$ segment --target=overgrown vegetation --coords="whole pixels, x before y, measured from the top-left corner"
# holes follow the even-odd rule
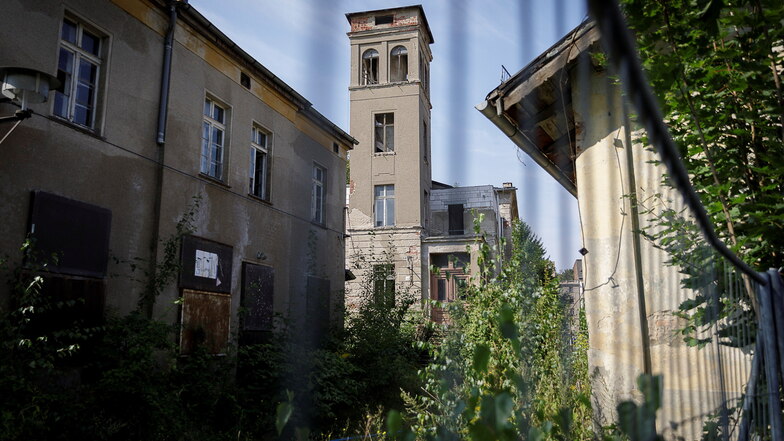
[[[560,297],[552,262],[546,259],[542,245],[525,223],[517,223],[514,227],[513,255],[499,276],[493,277],[491,270],[494,266],[488,246],[482,245],[479,260],[481,270],[463,294],[465,300],[453,302],[449,308],[451,322],[441,344],[433,348],[434,360],[423,372],[424,393],[417,396],[407,395],[407,410],[402,417],[395,413],[390,414],[390,431],[395,432],[407,425],[411,429],[405,437],[438,440],[464,439],[479,440],[593,440],[587,370],[587,336],[584,318],[573,324],[567,321],[566,305]]]
[[[67,314],[74,301],[62,302],[42,294],[49,256],[35,256],[32,242],[25,243],[26,265],[9,275],[15,307],[3,318],[0,333],[0,438],[9,440],[36,439],[187,440],[326,439],[358,435],[400,434],[404,419],[421,439],[519,439],[522,433],[530,439],[577,440],[592,438],[586,359],[587,339],[584,320],[569,323],[551,262],[545,260],[543,247],[527,225],[520,223],[514,229],[514,254],[500,275],[494,276],[490,250],[483,244],[479,257],[480,270],[473,285],[465,285],[463,299],[448,306],[450,325],[441,328],[426,319],[417,292],[389,291],[385,274],[367,270],[358,310],[348,314],[344,325],[316,344],[278,317],[274,331],[255,344],[242,345],[225,356],[215,357],[201,348],[184,358],[178,354],[176,327],[150,320],[143,308],[123,317],[109,315],[101,325],[89,327],[79,320],[58,321],[56,326],[46,326],[53,314]],[[195,210],[189,210],[169,242],[176,243],[189,229]],[[156,277],[156,293],[165,288],[170,270],[159,269],[146,275]],[[393,419],[386,418],[390,409],[406,409],[402,418]],[[160,264],[171,268],[177,261],[165,257]]]
[[[88,327],[78,320],[57,321],[57,327],[49,325],[54,314],[69,315],[76,301],[60,301],[43,294],[49,256],[35,256],[32,240],[23,245],[26,265],[9,274],[14,306],[0,321],[0,439],[15,440],[41,439],[184,440],[328,439],[332,435],[374,433],[382,429],[384,409],[401,406],[400,389],[415,392],[420,384],[416,372],[422,365],[424,352],[413,345],[422,321],[411,310],[412,296],[403,296],[392,302],[377,302],[371,288],[357,312],[349,317],[343,329],[335,329],[317,345],[278,318],[276,329],[260,343],[241,346],[221,358],[208,354],[202,347],[186,357],[180,356],[176,342],[177,328],[150,319],[141,309],[122,317],[110,315],[100,326]],[[194,213],[191,209],[167,243],[177,243],[188,230]],[[159,290],[171,281],[170,270],[158,268],[151,273]],[[174,267],[177,261],[166,257],[158,266]],[[282,423],[279,409],[288,409]]]

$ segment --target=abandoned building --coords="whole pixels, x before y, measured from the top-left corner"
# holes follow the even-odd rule
[[[423,8],[419,6],[397,8],[352,13],[346,14],[350,27],[349,38],[351,50],[350,109],[350,133],[359,142],[351,154],[351,174],[348,189],[348,203],[346,253],[349,268],[357,278],[347,284],[347,305],[355,305],[372,285],[372,294],[407,292],[428,300],[451,301],[458,295],[458,287],[478,271],[477,250],[483,241],[497,250],[502,238],[511,236],[511,224],[518,216],[516,189],[509,182],[498,188],[490,186],[455,187],[432,181],[430,148],[431,109],[429,76],[433,38]],[[482,219],[479,234],[474,229],[474,218]],[[440,311],[434,311],[434,319],[441,319]]]
[[[750,366],[748,348],[721,347],[716,350],[701,350],[686,343],[678,331],[684,327],[685,319],[676,314],[681,303],[696,294],[681,287],[680,269],[668,263],[669,257],[652,243],[640,237],[639,230],[658,231],[656,222],[644,209],[656,214],[667,208],[679,209],[680,197],[673,197],[673,190],[662,183],[665,170],[653,150],[641,144],[643,132],[633,120],[631,105],[622,95],[620,86],[597,54],[601,53],[599,32],[593,21],[586,21],[491,92],[476,108],[576,198],[581,215],[583,267],[579,273],[589,337],[588,359],[594,415],[599,426],[617,421],[616,405],[623,400],[641,398],[635,382],[640,374],[663,374],[662,409],[657,416],[657,427],[662,428],[667,439],[701,440],[703,424],[726,400],[736,400],[744,387],[738,380],[746,375],[723,378],[723,371],[747,372]]]
[[[199,341],[214,353],[223,353],[234,338],[252,339],[272,329],[274,313],[319,330],[339,317],[344,291],[344,221],[346,160],[355,140],[314,109],[308,101],[240,48],[185,1],[99,0],[10,0],[2,3],[6,19],[0,30],[0,59],[3,65],[34,69],[59,80],[60,86],[44,103],[30,104],[31,117],[20,122],[2,143],[4,158],[0,163],[1,251],[11,257],[10,266],[25,264],[33,271],[42,269],[12,253],[31,235],[39,251],[60,256],[45,268],[43,292],[56,298],[85,300],[77,314],[97,322],[107,313],[126,314],[138,308],[157,320],[181,324],[180,345],[185,354]],[[148,291],[144,273],[164,267],[178,271],[159,293]],[[3,92],[13,99],[13,77],[19,70],[2,70]],[[0,103],[0,115],[11,115],[18,109],[18,103],[7,98]],[[0,307],[9,309],[12,299],[5,283],[0,290]],[[179,232],[184,232],[180,248],[169,247]],[[0,123],[3,136],[12,129],[12,123]]]

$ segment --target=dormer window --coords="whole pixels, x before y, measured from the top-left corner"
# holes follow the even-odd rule
[[[362,57],[362,76],[361,80],[363,85],[374,84],[378,84],[379,53],[375,49],[370,49],[365,51]]]
[[[407,50],[404,46],[395,46],[390,53],[390,77],[392,82],[400,82],[408,80],[408,73]]]

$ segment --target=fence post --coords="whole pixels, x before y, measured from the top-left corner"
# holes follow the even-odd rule
[[[740,427],[737,441],[748,441],[751,422],[751,412],[756,396],[758,378],[760,373],[760,368],[762,361],[762,340],[758,337],[756,340],[751,369],[745,392],[740,418]]]
[[[779,359],[776,338],[776,331],[772,297],[773,285],[773,273],[759,273],[766,279],[767,283],[758,287],[758,292],[760,308],[760,318],[757,338],[762,338],[763,345],[764,363],[769,408],[770,422],[773,441],[784,441],[784,434],[782,430],[781,404],[779,395],[780,379]]]
[[[772,300],[774,325],[776,330],[776,339],[778,347],[779,363],[780,381],[784,381],[784,284],[782,281],[780,273],[775,269],[768,270],[771,280],[771,296]]]

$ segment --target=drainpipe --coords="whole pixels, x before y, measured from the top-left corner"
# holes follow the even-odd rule
[[[182,2],[179,0],[169,0],[169,26],[164,44],[164,56],[163,60],[158,115],[158,125],[156,143],[162,147],[165,143],[166,127],[170,82],[174,34],[176,26],[177,12],[177,6]]]
[[[575,184],[570,181],[553,162],[542,153],[535,144],[504,116],[501,107],[500,99],[495,102],[499,105],[498,110],[488,99],[474,107],[491,121],[521,149],[531,157],[535,162],[552,176],[573,196],[577,197],[577,190]]]
[[[177,7],[181,4],[187,4],[187,0],[170,0],[168,3],[169,25],[164,42],[163,58],[159,99],[157,136],[155,141],[158,146],[156,178],[155,183],[155,196],[153,210],[153,220],[151,244],[150,275],[155,278],[157,271],[157,255],[158,249],[163,184],[162,185],[165,153],[166,124],[167,120],[174,35],[176,27],[177,13]],[[143,309],[147,316],[151,318],[155,299],[147,297],[143,303]],[[153,296],[151,284],[145,294],[149,296]]]

